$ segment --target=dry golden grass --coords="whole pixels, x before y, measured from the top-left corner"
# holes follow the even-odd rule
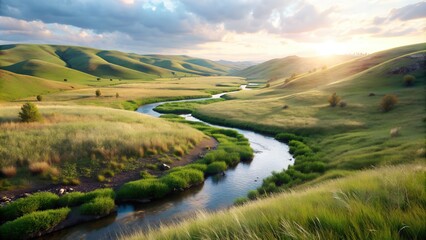
[[[5,166],[7,167],[2,167],[1,170],[2,175],[9,178],[15,176],[17,172],[17,170],[15,166]]]
[[[45,162],[32,162],[34,163],[30,163],[29,168],[30,172],[34,174],[39,174],[46,173],[50,168],[50,167],[49,163]]]

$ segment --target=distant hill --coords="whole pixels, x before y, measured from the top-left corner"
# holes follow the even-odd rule
[[[242,70],[244,69],[260,63],[261,62],[249,61],[234,61],[220,60],[216,62],[222,65],[228,66],[229,67],[236,71]]]
[[[252,66],[236,72],[234,74],[238,76],[244,77],[248,79],[261,79],[263,80],[276,79],[306,72],[319,70],[325,66],[328,67],[341,63],[342,63],[354,58],[353,56],[345,55],[338,55],[340,56],[318,57],[314,57],[306,58],[308,57],[289,56],[284,58],[274,59],[267,61],[263,63]]]
[[[74,82],[83,83],[89,79],[103,78],[124,79],[154,79],[160,77],[185,76],[195,76],[226,75],[235,68],[228,66],[212,61],[205,59],[194,58],[187,56],[149,55],[142,55],[131,53],[127,53],[116,51],[109,51],[83,47],[54,45],[20,44],[13,45],[0,45],[0,68],[14,73],[33,76],[58,81],[63,81],[63,79],[72,79]]]

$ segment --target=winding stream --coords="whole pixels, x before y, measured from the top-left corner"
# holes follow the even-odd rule
[[[255,153],[253,161],[249,163],[240,163],[234,168],[227,170],[225,176],[208,177],[202,185],[183,192],[152,203],[142,204],[123,204],[118,206],[117,214],[92,222],[81,224],[52,234],[44,237],[41,239],[115,239],[123,233],[131,233],[132,231],[143,230],[157,226],[161,223],[165,223],[182,219],[192,215],[201,210],[210,211],[221,209],[231,206],[237,197],[246,196],[247,192],[260,186],[262,182],[262,179],[270,175],[272,171],[279,171],[293,163],[293,159],[288,150],[288,146],[270,137],[250,131],[236,128],[231,128],[244,135],[248,140]],[[164,102],[143,105],[136,111],[156,117],[161,115],[153,110],[156,106],[166,103]],[[187,120],[196,121],[202,121],[190,115],[183,115]],[[180,100],[173,102],[192,101],[210,98],[203,98],[201,99]],[[213,95],[212,98],[218,98],[227,93]],[[216,127],[223,128],[227,127],[209,124]],[[244,90],[246,86],[243,84],[242,89]]]

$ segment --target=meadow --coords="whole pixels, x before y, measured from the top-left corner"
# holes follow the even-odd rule
[[[3,174],[8,176],[8,169],[11,174],[8,178],[1,178],[2,189],[12,189],[27,186],[34,179],[57,182],[78,184],[81,177],[107,179],[124,170],[130,170],[144,167],[145,162],[138,159],[170,154],[170,161],[179,160],[181,156],[174,156],[177,150],[186,153],[206,137],[203,133],[185,125],[145,116],[135,112],[98,107],[47,105],[41,105],[40,110],[43,117],[43,122],[23,123],[18,119],[19,106],[11,106],[0,108],[0,157]],[[16,173],[11,172],[14,168]]]

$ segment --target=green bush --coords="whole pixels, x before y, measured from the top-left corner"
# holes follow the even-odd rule
[[[403,78],[404,85],[408,87],[409,86],[415,85],[414,84],[416,78],[412,75],[405,75]]]
[[[32,103],[26,103],[21,107],[21,111],[19,112],[19,116],[22,122],[33,122],[40,121],[42,118],[41,114],[40,114],[38,109],[36,105]]]
[[[53,208],[57,206],[59,198],[57,195],[49,192],[40,192],[24,198],[21,198],[15,201],[0,208],[0,219],[3,221],[12,220],[23,215],[39,210],[43,210]]]
[[[101,216],[106,215],[110,213],[115,209],[115,205],[114,200],[108,197],[97,197],[91,201],[80,206],[80,210],[81,214],[86,215],[90,215]]]
[[[100,90],[98,88],[95,92],[96,97],[100,97],[102,94]]]
[[[91,201],[96,198],[106,198],[115,199],[115,192],[110,188],[104,188],[102,189],[98,189],[90,192],[84,193],[78,192],[68,193],[60,197],[59,201],[59,205],[64,207],[67,206],[69,207],[81,205],[81,204],[90,202]]]
[[[332,107],[334,107],[340,102],[341,98],[339,96],[338,97],[336,93],[333,93],[328,99],[329,105]]]
[[[55,226],[61,222],[66,219],[70,211],[70,208],[60,208],[62,209],[49,210],[34,212],[30,213],[19,218],[13,221],[6,222],[6,223],[0,226],[0,239],[22,239],[27,238],[41,231],[45,231]]]
[[[93,191],[85,193],[84,200],[84,202],[87,202],[92,200],[93,199],[101,197],[107,197],[113,199],[115,199],[115,193],[113,189],[109,188],[104,188],[100,189],[97,189]]]
[[[397,97],[394,95],[385,95],[382,99],[380,105],[381,109],[385,112],[392,110],[398,101]]]
[[[41,95],[37,95],[36,97],[37,101],[42,101],[43,99],[43,97]]]
[[[170,174],[167,175],[161,178],[161,182],[165,183],[171,190],[177,189],[181,189],[188,188],[189,186],[189,182],[182,178],[176,175]]]
[[[79,192],[71,192],[73,193],[68,193],[60,197],[59,201],[58,201],[60,206],[64,207],[68,207],[77,206],[83,204],[85,199],[85,193]]]
[[[250,200],[246,197],[238,197],[240,198],[236,198],[234,201],[234,205],[238,206],[241,205],[242,205],[248,202]]]
[[[144,179],[140,180],[129,182],[125,184],[118,190],[117,195],[117,199],[145,199],[160,198],[164,196],[170,192],[170,188],[166,184],[162,182],[158,179]]]
[[[217,161],[219,162],[214,162],[208,165],[206,171],[207,174],[216,174],[225,171],[227,169],[227,165],[226,163],[222,161]]]
[[[204,172],[206,171],[207,167],[207,165],[206,164],[196,163],[192,163],[194,164],[190,164],[186,166],[185,167],[185,168],[189,168],[198,170]]]
[[[191,168],[187,169],[183,169],[179,171],[173,172],[172,172],[169,174],[168,175],[176,176],[183,179],[190,185],[198,184],[204,181],[204,176],[203,172],[200,171],[195,169],[189,169]]]
[[[256,190],[252,190],[250,191],[249,191],[247,195],[248,199],[253,200],[257,199],[259,196],[259,192]]]

